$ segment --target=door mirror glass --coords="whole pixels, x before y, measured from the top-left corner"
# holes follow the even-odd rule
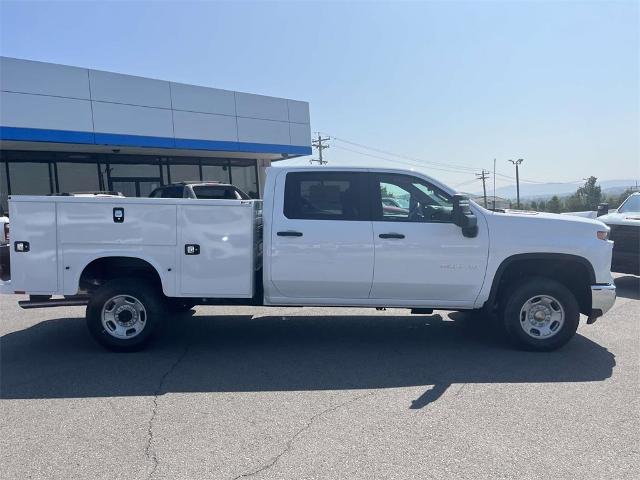
[[[453,196],[453,206],[452,215],[454,223],[462,229],[462,232],[465,237],[476,237],[478,232],[477,222],[477,218],[470,208],[469,198],[464,195],[457,194]]]

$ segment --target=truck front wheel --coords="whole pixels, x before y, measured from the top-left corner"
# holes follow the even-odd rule
[[[166,314],[161,295],[152,287],[139,280],[129,279],[116,279],[107,283],[96,291],[90,298],[86,312],[86,319],[89,332],[98,343],[107,349],[121,351],[132,351],[141,349],[147,344],[160,327]]]
[[[519,347],[527,350],[542,351],[549,351],[557,349],[567,343],[575,335],[579,322],[579,305],[573,293],[565,286],[554,280],[540,277],[536,277],[517,284],[513,289],[508,292],[502,313],[502,318],[505,330],[510,340]]]

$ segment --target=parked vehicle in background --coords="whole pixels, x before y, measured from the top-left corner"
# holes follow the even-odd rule
[[[383,211],[387,214],[391,215],[396,214],[401,216],[406,214],[410,211],[407,209],[402,207],[396,199],[388,197],[386,197],[381,200]]]
[[[5,245],[9,243],[9,219],[0,209],[0,245]]]
[[[159,329],[169,308],[187,308],[196,304],[295,306],[395,307],[411,309],[412,313],[433,313],[433,309],[482,311],[497,316],[506,335],[521,348],[542,351],[557,349],[575,336],[581,312],[591,324],[614,305],[616,292],[610,271],[612,243],[607,240],[608,227],[595,220],[532,212],[491,212],[426,175],[403,169],[282,167],[267,169],[264,208],[259,200],[167,198],[98,198],[18,196],[9,199],[12,222],[11,279],[0,283],[0,292],[30,294],[30,299],[19,303],[24,308],[87,304],[86,321],[92,336],[107,349],[130,350],[142,347]],[[405,198],[407,208],[384,206],[383,197]],[[229,185],[212,184],[221,191],[238,192]]]
[[[121,192],[109,191],[88,191],[86,192],[72,192],[56,193],[51,196],[62,196],[85,197],[107,198],[118,197],[125,197]]]
[[[250,196],[235,186],[218,182],[197,182],[181,182],[169,184],[155,189],[149,195],[150,198],[182,198],[205,199],[222,199],[251,200]]]
[[[624,273],[636,275],[640,275],[640,191],[632,194],[621,204],[619,208],[596,218],[610,227],[610,240],[614,241],[612,259],[612,271],[620,273]]]

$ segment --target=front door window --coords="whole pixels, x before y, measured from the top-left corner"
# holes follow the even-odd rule
[[[122,193],[126,197],[148,197],[150,193],[161,185],[160,179],[138,178],[119,178],[111,180],[111,185],[110,190]]]
[[[439,223],[452,221],[452,201],[450,196],[438,188],[419,178],[400,174],[379,174],[374,185],[374,220],[390,221]]]

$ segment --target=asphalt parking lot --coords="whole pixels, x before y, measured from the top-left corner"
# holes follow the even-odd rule
[[[618,299],[613,311],[594,325],[581,324],[578,334],[566,348],[548,354],[513,351],[481,324],[460,313],[440,312],[426,316],[410,316],[406,310],[229,308],[198,307],[195,313],[174,317],[163,336],[147,351],[129,354],[108,353],[93,343],[86,330],[81,307],[33,310],[19,310],[15,297],[0,297],[1,396],[0,471],[5,479],[148,479],[163,479],[458,478],[637,478],[640,466],[640,277],[618,276]]]

